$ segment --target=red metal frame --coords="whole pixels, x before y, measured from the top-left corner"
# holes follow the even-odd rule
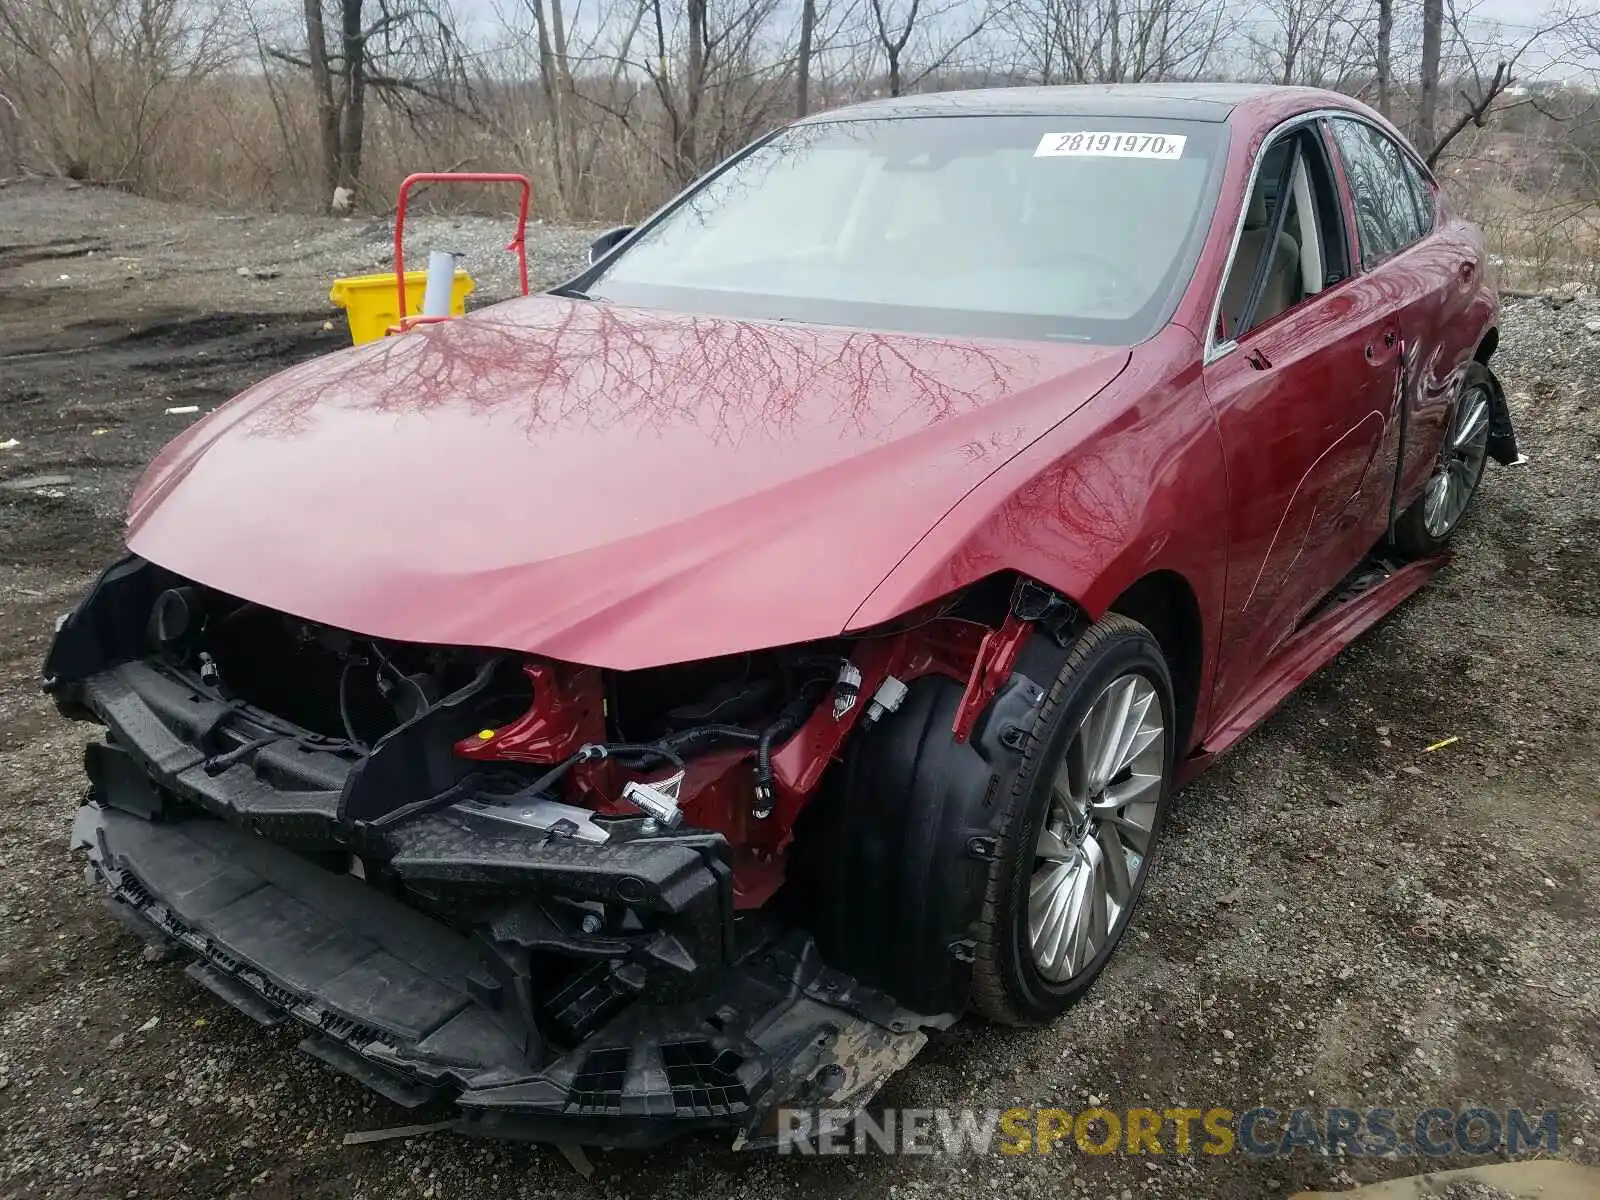
[[[499,729],[482,731],[457,742],[454,752],[462,757],[478,760],[556,763],[575,753],[584,744],[605,741],[604,691],[599,669],[528,660],[522,667],[534,695],[531,707],[521,718]]]
[[[520,186],[520,198],[515,235],[504,249],[518,254],[520,287],[524,296],[529,293],[525,232],[532,191],[531,181],[522,174],[491,172],[422,172],[409,175],[401,184],[398,192],[394,239],[395,274],[397,283],[398,310],[402,318],[390,332],[403,331],[417,324],[436,322],[449,318],[407,317],[404,254],[404,228],[411,187],[420,183],[513,183]]]
[[[953,722],[952,734],[958,743],[966,742],[979,716],[1010,677],[1020,650],[1035,626],[1009,613],[1002,626],[984,634]]]
[[[859,638],[850,657],[862,674],[858,703],[839,718],[825,702],[772,755],[777,804],[768,818],[753,818],[753,748],[742,746],[710,751],[689,760],[678,800],[690,825],[722,832],[732,848],[736,907],[744,910],[765,904],[781,884],[796,819],[815,793],[826,770],[861,721],[874,694],[890,674],[904,682],[939,673],[965,684],[967,696],[993,696],[988,684],[998,673],[1002,682],[1032,626],[1011,616],[998,631],[964,619],[942,617],[903,631]],[[479,761],[559,762],[587,742],[604,741],[603,689],[597,668],[530,659],[523,665],[535,696],[528,712],[508,725],[463,739],[454,746],[457,755]],[[619,797],[627,780],[659,778],[661,771],[635,773],[608,759],[577,764],[561,784],[568,800],[614,816],[637,811]]]

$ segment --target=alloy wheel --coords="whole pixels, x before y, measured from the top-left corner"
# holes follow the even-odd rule
[[[1128,918],[1141,876],[1148,866],[1163,784],[1166,714],[1156,688],[1142,674],[1127,673],[1112,681],[1092,704],[1072,736],[1053,781],[1049,803],[1035,849],[1036,861],[1029,887],[1028,936],[1034,966],[1046,980],[1062,984],[1086,969]]]
[[[1445,538],[1461,518],[1475,490],[1484,466],[1490,429],[1490,397],[1485,387],[1473,386],[1462,391],[1451,417],[1442,448],[1440,460],[1428,482],[1424,495],[1423,522],[1428,535],[1436,539]]]

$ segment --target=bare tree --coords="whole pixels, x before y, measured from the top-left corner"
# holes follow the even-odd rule
[[[876,47],[883,55],[889,95],[900,96],[909,88],[914,88],[931,74],[949,65],[963,48],[981,35],[994,13],[995,5],[983,5],[969,18],[972,6],[962,0],[952,0],[942,5],[925,5],[922,0],[912,0],[902,5],[893,0],[868,0],[871,33]],[[907,73],[908,48],[920,63],[920,69]],[[952,19],[959,17],[961,24],[954,30],[946,29]]]
[[[801,117],[808,115],[810,96],[810,77],[816,21],[816,0],[802,0],[799,37],[796,65],[796,116]]]
[[[1517,72],[1530,53],[1538,51],[1550,68],[1574,61],[1584,53],[1584,32],[1591,17],[1583,7],[1552,7],[1519,41],[1507,42],[1494,24],[1474,30],[1471,9],[1461,9],[1451,0],[1446,10],[1451,44],[1460,60],[1458,96],[1462,106],[1444,132],[1436,132],[1437,102],[1420,118],[1415,144],[1422,150],[1430,167],[1434,166],[1454,140],[1469,127],[1484,128],[1491,113],[1536,104],[1537,98],[1518,87]],[[1513,90],[1523,93],[1509,104],[1499,103]],[[1425,40],[1423,85],[1428,84]],[[1443,4],[1446,0],[1427,0]]]
[[[807,115],[826,104],[828,90],[854,98],[877,88],[879,40],[865,0],[801,0],[800,20],[794,62],[797,115]]]
[[[1262,0],[1249,35],[1262,75],[1276,83],[1349,89],[1351,80],[1372,70],[1372,55],[1367,42],[1365,0]]]
[[[132,188],[157,189],[161,183],[152,166],[157,144],[181,139],[171,118],[197,87],[228,67],[237,51],[229,31],[231,13],[223,0],[0,0],[0,77],[14,128],[12,155],[28,168]]]
[[[664,171],[674,187],[683,185],[792,111],[791,72],[794,60],[777,31],[780,0],[686,0],[679,6],[664,0],[643,0],[619,47],[609,56],[615,72],[607,89],[579,87],[576,94],[634,145],[643,149]],[[643,80],[643,86],[630,86],[630,80]]]
[[[562,0],[526,0],[533,19],[537,38],[539,81],[545,104],[545,114],[550,133],[551,159],[558,193],[565,201],[571,194],[570,175],[574,166],[575,152],[568,109],[573,98],[574,88]]]
[[[1422,29],[1420,73],[1417,114],[1413,130],[1413,142],[1430,154],[1437,144],[1436,130],[1444,13],[1444,0],[1422,0]]]
[[[1229,6],[1222,0],[1018,0],[1000,16],[1020,49],[1018,64],[1025,73],[1044,83],[1127,82],[1164,79],[1194,79],[1215,72],[1226,40]]]
[[[492,41],[475,52],[472,115],[490,135],[489,154],[510,152],[507,162],[538,177],[537,201],[561,216],[591,216],[602,199],[594,172],[596,160],[643,135],[650,118],[636,110],[646,72],[635,52],[648,6],[645,0],[607,0],[586,10],[582,0],[512,0],[495,10],[500,23]]]
[[[1387,117],[1391,115],[1392,39],[1394,23],[1394,0],[1378,0],[1375,58],[1376,104],[1378,111]]]
[[[316,107],[323,195],[332,204],[340,189],[351,195],[360,187],[369,92],[391,105],[415,111],[420,104],[462,108],[466,76],[453,15],[441,0],[303,0],[305,49],[271,48],[272,57],[308,72]]]
[[[901,58],[914,31],[920,8],[920,0],[912,0],[900,19],[896,21],[893,16],[886,16],[884,0],[869,0],[875,33],[886,59],[889,90],[891,96],[900,96],[902,91]]]

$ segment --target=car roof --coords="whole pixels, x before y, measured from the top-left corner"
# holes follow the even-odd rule
[[[1300,97],[1308,108],[1328,103],[1347,104],[1343,97],[1318,89],[1235,83],[1150,83],[1005,87],[913,95],[871,100],[808,117],[805,123],[923,116],[1052,115],[1148,117],[1218,123],[1227,121],[1235,109],[1256,102],[1279,102]]]

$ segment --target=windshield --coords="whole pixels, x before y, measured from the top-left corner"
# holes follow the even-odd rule
[[[1059,116],[924,117],[823,122],[790,127],[752,149],[665,210],[605,267],[584,277],[580,287],[594,297],[632,305],[748,318],[802,321],[939,334],[1068,339],[1130,345],[1158,331],[1188,279],[1209,222],[1225,147],[1225,126],[1187,121]]]

